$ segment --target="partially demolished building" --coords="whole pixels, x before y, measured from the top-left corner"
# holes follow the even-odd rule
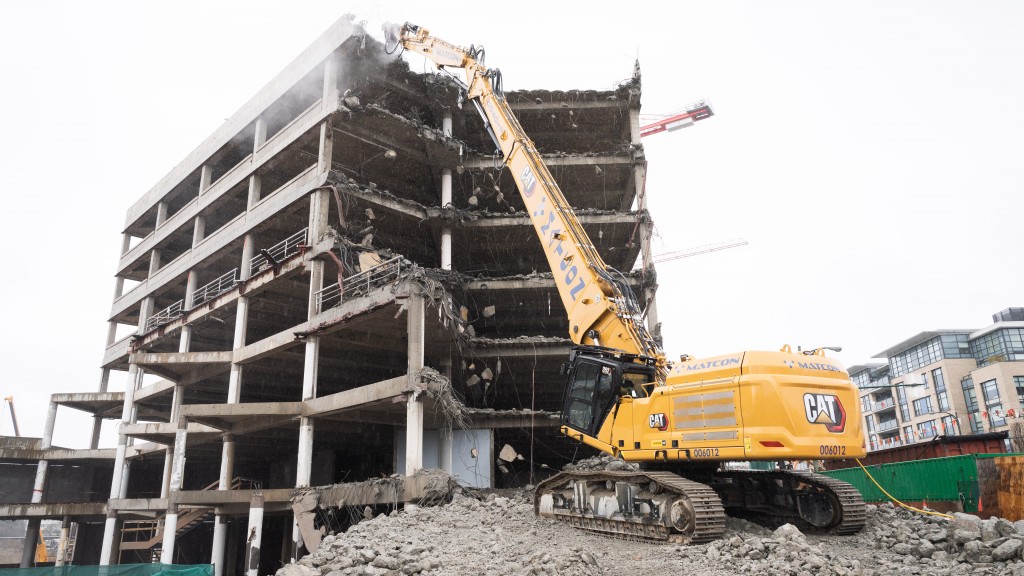
[[[563,385],[558,369],[569,352],[568,323],[521,199],[472,106],[462,108],[459,85],[444,73],[417,74],[350,19],[343,17],[127,211],[99,392],[54,395],[44,438],[0,445],[0,460],[18,472],[5,478],[0,518],[62,518],[78,532],[74,564],[160,561],[216,564],[218,574],[238,573],[251,532],[250,505],[258,492],[266,514],[261,526],[261,574],[302,551],[290,501],[294,488],[415,473],[420,468],[442,468],[469,486],[524,485],[569,461],[577,447],[556,432]],[[643,206],[645,163],[639,140],[640,81],[637,73],[610,91],[519,91],[506,95],[606,262],[622,270],[631,270],[646,247],[652,225]],[[62,450],[50,446],[58,406],[88,411],[97,417],[91,450]],[[651,267],[628,275],[648,307],[648,322],[658,334]],[[120,420],[117,449],[97,448],[101,420]],[[126,393],[106,390],[114,371],[128,374]]]

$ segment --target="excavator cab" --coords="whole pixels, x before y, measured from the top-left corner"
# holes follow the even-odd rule
[[[608,354],[593,355],[582,353],[575,353],[570,362],[563,366],[563,371],[568,377],[561,424],[589,436],[595,436],[614,405],[623,397],[639,398],[648,396],[651,388],[656,383],[656,372],[653,366],[620,360]]]

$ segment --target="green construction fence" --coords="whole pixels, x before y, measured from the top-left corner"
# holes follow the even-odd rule
[[[214,568],[212,564],[194,565],[155,564],[130,564],[99,566],[95,565],[87,566],[67,565],[59,567],[20,568],[0,569],[0,576],[213,576]]]
[[[1016,454],[972,454],[966,455],[873,465],[865,467],[878,483],[894,498],[906,503],[937,502],[961,502],[965,512],[977,512],[980,483],[985,473],[986,466],[981,466],[982,472],[979,476],[979,463],[996,458],[1020,455]],[[871,481],[860,467],[822,472],[826,475],[848,483],[857,488],[866,502],[886,502],[890,499]]]

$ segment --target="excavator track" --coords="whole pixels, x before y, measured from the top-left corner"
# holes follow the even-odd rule
[[[850,484],[822,475],[805,472],[787,471],[758,471],[728,470],[714,473],[712,485],[718,493],[730,515],[747,519],[763,525],[775,527],[789,522],[804,532],[846,535],[860,532],[866,521],[866,507],[859,492]]]
[[[698,544],[718,539],[725,529],[725,512],[719,497],[711,487],[668,472],[610,471],[591,472],[563,472],[540,483],[535,493],[535,512],[539,515],[568,523],[574,527],[614,537],[646,542],[684,544]]]

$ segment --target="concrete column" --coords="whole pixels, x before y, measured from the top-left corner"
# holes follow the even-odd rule
[[[452,473],[453,441],[453,429],[449,426],[443,426],[439,432],[439,464],[441,468],[450,474]],[[441,363],[442,372],[451,382],[452,374],[452,360],[450,355],[442,358]]]
[[[183,300],[183,306],[184,310],[191,310],[194,300],[194,295],[197,288],[198,280],[198,275],[197,271],[193,269],[188,272],[185,294]],[[183,353],[190,351],[190,346],[192,331],[192,327],[186,324],[182,326],[179,342],[179,352]]]
[[[156,223],[156,227],[160,227],[167,219],[168,207],[168,203],[162,201],[157,204]]]
[[[320,137],[318,163],[317,168],[318,172],[323,173],[331,169],[332,164],[333,144],[333,128],[329,119],[320,124]]]
[[[223,576],[225,561],[224,557],[227,529],[227,518],[218,513],[215,518],[211,563],[215,565],[215,576]],[[233,436],[227,433],[222,439],[222,457],[218,485],[218,490],[230,490],[233,477],[235,444]],[[245,345],[248,315],[248,298],[239,296],[233,338],[233,349],[239,349]],[[232,404],[239,402],[243,375],[243,365],[233,363],[230,370],[227,403]],[[240,279],[245,280],[250,277],[250,261],[254,252],[254,238],[251,233],[244,236],[242,258],[240,269]]]
[[[633,145],[637,145],[641,144],[640,118],[640,109],[630,109],[629,113],[630,115],[630,128],[631,142]]]
[[[120,498],[127,486],[122,487],[125,477],[126,459],[125,461],[128,437],[119,431],[118,443],[115,454],[114,467],[109,498],[113,499]],[[125,391],[121,420],[122,424],[130,422],[134,411],[134,394],[141,384],[143,371],[133,362],[129,368],[129,381]],[[109,565],[115,557],[114,544],[114,537],[117,526],[117,519],[116,512],[110,511],[106,519],[103,538],[101,546],[100,565]],[[146,315],[144,304],[143,311],[140,315],[140,324],[144,325]]]
[[[122,240],[121,255],[126,254],[130,250],[132,235],[128,233],[122,233]]]
[[[330,203],[330,191],[323,189],[319,189],[312,192],[310,196],[310,212],[308,224],[309,230],[309,236],[308,243],[314,244],[326,230],[328,223]]]
[[[301,417],[300,421],[296,475],[296,487],[309,486],[314,436],[314,420],[309,417]],[[320,342],[319,337],[311,336],[306,339],[303,376],[302,400],[306,401],[316,397]],[[326,231],[330,199],[328,190],[317,190],[311,193],[310,202],[309,229],[309,242],[315,242]],[[308,296],[307,318],[311,319],[317,314],[315,293],[323,287],[324,263],[319,260],[309,262],[310,280]],[[302,545],[302,541],[297,522],[293,521],[291,550],[292,560],[297,560]],[[324,156],[324,141],[322,137],[321,142],[321,160]],[[321,125],[321,137],[325,132],[326,123]]]
[[[254,132],[253,153],[255,154],[263,145],[266,141],[267,137],[267,125],[265,120],[262,116],[256,119],[254,127]]]
[[[160,499],[168,498],[170,490],[171,474],[173,467],[173,446],[169,446],[165,451],[165,458],[164,463]]]
[[[440,248],[441,254],[441,268],[444,270],[452,270],[452,228],[450,224],[445,224],[442,229],[441,236],[441,244]],[[452,199],[452,172],[450,168],[443,168],[441,174],[441,204],[442,208],[451,205]]]
[[[252,496],[249,514],[249,519],[247,533],[247,539],[244,570],[245,576],[258,576],[259,561],[262,536],[263,519],[264,511],[264,498],[262,494],[257,492]]]
[[[239,279],[246,280],[251,277],[251,261],[255,252],[255,237],[250,233],[243,236],[242,258],[241,258]]]
[[[248,190],[247,209],[251,210],[259,201],[261,197],[261,179],[259,175],[254,174],[249,177],[248,186]]]
[[[214,565],[215,569],[215,576],[223,576],[224,572],[224,555],[226,542],[227,528],[228,527],[225,516],[218,514],[215,516],[213,540],[210,563]]]
[[[150,253],[150,261],[148,271],[148,276],[151,277],[158,271],[161,265],[161,255],[160,250],[154,249]]]
[[[41,523],[40,519],[34,518],[29,520],[24,541],[22,556],[19,568],[30,568],[34,566],[35,558],[35,554]]]
[[[199,193],[200,195],[206,191],[210,187],[212,180],[213,167],[205,163],[201,168],[200,174]]]
[[[193,249],[201,243],[205,237],[205,217],[201,215],[195,217],[192,245]]]
[[[124,291],[124,278],[120,276],[115,276],[115,285],[114,298],[115,300],[119,298],[123,295]]]
[[[33,566],[40,527],[40,519],[30,519],[27,530],[20,567],[27,568]],[[31,498],[33,504],[41,503],[44,497],[47,478],[48,460],[40,460],[37,465],[37,470]],[[52,439],[58,405],[52,400],[49,405],[44,431],[40,446],[41,450],[48,450],[52,445]]]
[[[301,417],[300,423],[296,483],[296,487],[309,486],[313,441],[313,419],[308,417]],[[302,400],[306,401],[315,398],[318,372],[319,337],[307,338],[305,350],[303,381]]]
[[[70,516],[64,516],[62,520],[62,525],[60,533],[60,537],[56,554],[55,567],[59,567],[64,565],[73,559],[67,558],[67,550],[69,542],[71,522]]]
[[[407,301],[407,316],[408,358],[407,371],[410,381],[424,366],[425,314],[424,305],[424,296],[420,294],[411,294]],[[423,467],[423,425],[424,421],[423,404],[416,393],[410,393],[407,402],[406,447],[406,474],[410,476]],[[412,289],[418,288],[413,284]]]
[[[94,415],[90,445],[90,449],[97,449],[99,444],[99,439],[101,433],[103,418]],[[103,393],[107,392],[109,384],[110,370],[109,368],[103,368],[101,371],[101,377],[98,392]]]
[[[647,321],[648,329],[655,338],[660,340],[660,322],[657,309],[656,295],[657,285],[645,288],[644,296],[647,306]],[[639,228],[640,234],[642,265],[644,270],[654,267],[651,249],[652,224],[642,224]],[[645,189],[646,167],[641,164],[634,166],[634,184],[637,191],[637,210],[646,210],[647,206]],[[635,138],[639,139],[639,128],[634,131]]]
[[[440,252],[441,250],[441,268],[444,270],[452,270],[452,254],[451,250],[452,228],[449,224],[442,227]],[[443,168],[441,174],[441,207],[444,208],[452,203],[452,172],[450,168]],[[445,136],[452,137],[452,117],[450,111],[445,111],[442,120],[442,131]]]
[[[183,418],[179,418],[176,432],[170,488],[171,493],[180,490],[182,485],[186,458],[185,454],[187,438],[187,421]],[[173,564],[176,533],[176,526],[178,518],[177,505],[169,504],[165,520],[163,541],[160,562],[166,564]]]
[[[226,434],[223,439],[221,468],[220,468],[218,486],[218,490],[230,490],[233,478],[233,469],[235,450],[235,442],[232,434]]]

